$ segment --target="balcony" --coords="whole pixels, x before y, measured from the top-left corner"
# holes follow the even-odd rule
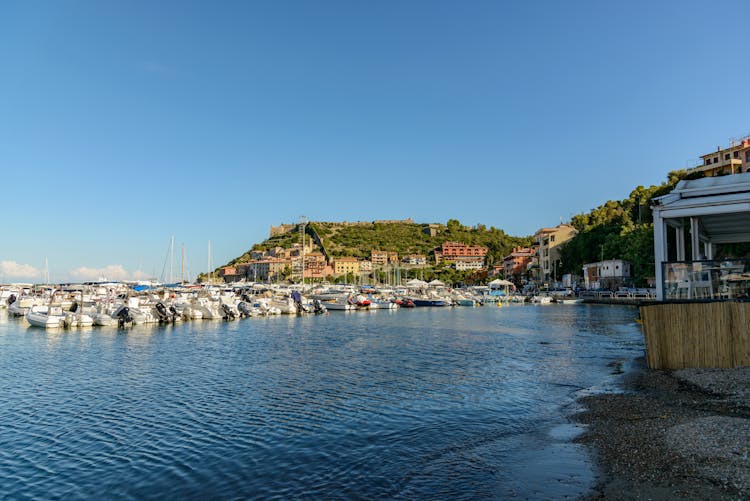
[[[729,173],[733,174],[737,174],[741,173],[742,160],[738,158],[729,158],[731,159],[720,160],[719,162],[706,165],[700,165],[691,169],[691,172],[711,172],[719,170],[728,169]]]
[[[750,300],[750,259],[733,259],[668,262],[663,263],[663,283],[664,299],[674,301],[715,300]]]

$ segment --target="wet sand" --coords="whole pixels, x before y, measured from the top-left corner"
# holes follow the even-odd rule
[[[629,500],[636,499],[750,499],[750,367],[722,370],[693,369],[678,371],[648,370],[641,358],[633,371],[624,377],[624,393],[587,396],[579,401],[587,409],[575,415],[574,420],[587,425],[587,431],[575,440],[591,448],[599,468],[596,484],[587,499]]]

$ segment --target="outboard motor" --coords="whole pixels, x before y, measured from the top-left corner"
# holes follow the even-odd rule
[[[157,302],[155,306],[159,319],[159,323],[166,323],[170,321],[170,317],[168,313],[166,308],[162,302]]]
[[[320,300],[318,299],[314,299],[313,302],[313,310],[316,315],[319,314],[325,313],[327,310]]]
[[[250,309],[247,303],[243,301],[242,301],[238,303],[237,307],[241,318],[245,318],[250,316]]]
[[[118,327],[122,328],[126,326],[127,323],[132,325],[133,321],[133,317],[129,314],[129,308],[126,306],[122,306],[116,313],[118,320]]]
[[[13,304],[17,299],[16,295],[15,294],[11,294],[8,298],[7,301],[7,305],[9,306]]]
[[[69,309],[69,311],[74,313],[78,311],[78,308],[79,306],[77,302],[78,301],[74,301]]]
[[[232,310],[228,305],[222,303],[221,306],[222,309],[224,314],[223,316],[224,320],[231,320],[235,319],[235,314]]]
[[[169,311],[171,315],[171,322],[174,323],[179,315],[174,305],[172,305],[169,307]]]
[[[241,299],[246,302],[248,303],[252,303],[252,301],[250,297],[248,296],[247,292],[243,292],[241,295]]]

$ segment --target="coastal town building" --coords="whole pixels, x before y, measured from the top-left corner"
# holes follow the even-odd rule
[[[333,263],[334,275],[345,275],[351,273],[355,275],[359,273],[359,262],[357,258],[353,257],[342,257],[340,258],[336,258]]]
[[[230,283],[240,280],[236,266],[226,266],[219,269],[219,275],[225,282]]]
[[[475,270],[479,270],[484,268],[484,258],[455,258],[453,261],[453,267],[458,271]]]
[[[371,261],[374,266],[385,266],[389,264],[398,264],[398,253],[396,252],[376,250],[371,250]]]
[[[304,277],[313,279],[318,278],[322,279],[325,278],[327,265],[325,257],[321,252],[313,252],[305,254],[304,263],[305,261],[304,273]]]
[[[403,257],[401,261],[402,264],[408,266],[427,266],[427,256],[420,254],[412,254]]]
[[[504,275],[506,279],[517,285],[521,285],[524,276],[536,253],[535,249],[531,248],[518,246],[513,248],[512,253],[503,258],[502,265]]]
[[[453,262],[462,260],[474,263],[481,261],[483,268],[486,255],[488,252],[488,248],[483,246],[472,246],[459,242],[446,241],[439,248],[434,251],[436,265],[445,261],[449,261]],[[470,270],[475,268],[466,268]]]
[[[615,290],[628,284],[631,279],[631,263],[620,259],[612,259],[593,263],[584,264],[582,269],[583,273],[584,285],[586,289],[600,289]]]
[[[366,274],[371,273],[373,270],[373,265],[372,261],[365,260],[361,260],[360,262],[359,260],[359,273]]]
[[[537,275],[537,279],[539,283],[548,283],[557,280],[557,269],[560,259],[560,251],[559,246],[565,243],[574,237],[578,232],[572,225],[563,223],[553,227],[539,229],[534,236],[534,245],[536,252],[538,266]]]
[[[731,140],[728,148],[717,147],[716,151],[701,156],[701,164],[689,170],[690,173],[698,172],[702,173],[707,177],[745,173],[750,170],[750,136],[746,136],[738,139]]]
[[[245,273],[247,280],[256,281],[262,281],[279,279],[284,271],[292,268],[292,263],[291,259],[284,259],[272,257],[266,257],[259,260],[250,261],[247,265]]]

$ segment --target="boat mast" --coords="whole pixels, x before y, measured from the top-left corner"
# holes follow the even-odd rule
[[[171,237],[170,246],[170,264],[169,279],[169,283],[172,284],[173,282],[173,271],[174,249],[174,236]]]
[[[208,260],[207,267],[208,265],[207,275],[208,283],[210,286],[211,282],[211,243],[209,239],[208,244]]]
[[[304,292],[305,278],[305,226],[308,220],[304,215],[300,216],[300,220],[302,235],[302,289]]]
[[[184,262],[185,254],[184,243],[182,243],[181,254],[182,254],[181,259],[181,285],[184,285],[185,280],[184,277]]]

